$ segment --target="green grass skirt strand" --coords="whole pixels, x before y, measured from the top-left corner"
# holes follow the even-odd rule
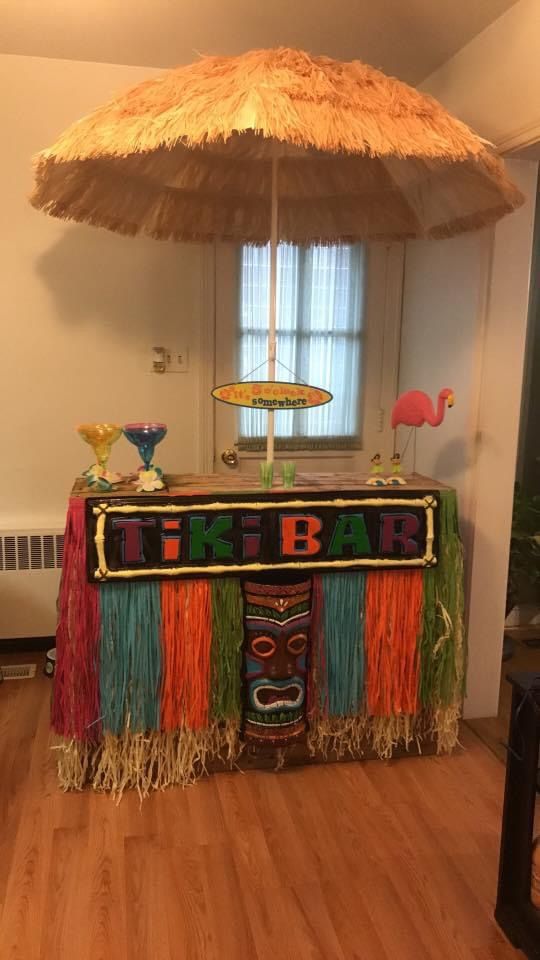
[[[239,720],[241,711],[241,653],[243,642],[243,602],[240,581],[232,578],[212,580],[212,629],[211,678],[212,716],[216,721]]]
[[[440,530],[438,566],[424,571],[424,583],[423,626],[420,641],[421,672],[420,681],[420,701],[425,708],[438,709],[461,705],[465,688],[465,653],[463,575],[463,551],[458,527],[457,500],[455,491],[445,490],[440,493]]]
[[[126,730],[136,733],[159,729],[160,707],[161,652],[160,639],[160,586],[158,582],[142,583],[135,581],[127,584],[104,584],[100,586],[101,630],[100,653],[100,686],[103,729],[117,735]]]
[[[323,604],[323,621],[327,682],[327,703],[329,716],[352,716],[358,714],[362,703],[364,663],[363,636],[364,624],[364,590],[365,578],[363,573],[348,572],[336,574],[326,574],[322,576]],[[320,690],[321,704],[325,699],[325,691]]]

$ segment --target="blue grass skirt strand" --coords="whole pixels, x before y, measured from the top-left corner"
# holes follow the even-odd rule
[[[160,586],[158,582],[140,583],[134,581],[126,584],[103,584],[100,588],[101,630],[100,647],[100,688],[103,730],[120,736],[126,729],[133,733],[160,729],[160,684],[161,680],[160,609]]]
[[[364,647],[363,643],[364,623],[364,598],[365,574],[356,572],[324,574],[322,578],[324,605],[323,615],[325,652],[328,690],[328,713],[332,716],[355,716],[362,705],[364,672]]]

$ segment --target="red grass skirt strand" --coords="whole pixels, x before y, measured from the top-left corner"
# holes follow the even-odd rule
[[[422,570],[368,572],[366,586],[364,643],[365,647],[367,683],[366,682],[368,715],[385,717],[402,714],[416,714],[418,709],[419,657],[418,642],[422,627],[423,575]]]
[[[193,730],[207,728],[209,721],[210,686],[210,659],[212,632],[211,590],[209,580],[201,580],[166,582],[161,583],[161,631],[162,655],[161,728],[168,731],[183,727]]]
[[[324,601],[321,575],[314,575],[312,582],[312,599],[310,632],[311,644],[311,653],[309,667],[309,677],[307,687],[307,717],[312,720],[328,714],[328,695],[324,633]]]
[[[54,731],[65,737],[80,740],[98,740],[101,734],[100,713],[99,680],[99,649],[100,623],[98,586],[87,583],[86,566],[85,499],[72,498],[69,502],[65,533],[63,565],[59,599],[59,618],[56,636],[56,663],[51,714],[51,724]]]

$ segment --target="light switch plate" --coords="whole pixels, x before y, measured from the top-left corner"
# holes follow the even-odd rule
[[[168,355],[167,372],[172,373],[184,373],[188,371],[189,367],[189,351],[187,347],[180,346],[168,351]]]

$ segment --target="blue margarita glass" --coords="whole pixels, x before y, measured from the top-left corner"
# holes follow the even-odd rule
[[[143,462],[145,472],[156,468],[152,463],[155,447],[165,436],[167,432],[167,426],[163,423],[150,422],[146,423],[143,422],[139,423],[131,423],[124,425],[123,430],[125,436],[130,442],[136,446]]]

